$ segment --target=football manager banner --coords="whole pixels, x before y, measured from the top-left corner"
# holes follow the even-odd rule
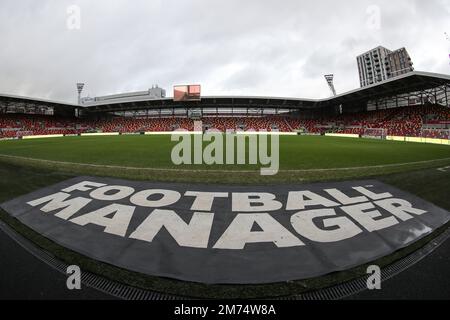
[[[61,245],[91,258],[123,268],[150,275],[204,283],[243,284],[270,283],[309,278],[347,269],[376,260],[411,244],[429,234],[449,221],[450,213],[417,197],[375,180],[292,185],[238,186],[139,182],[97,177],[77,177],[1,204],[1,208],[37,232]]]

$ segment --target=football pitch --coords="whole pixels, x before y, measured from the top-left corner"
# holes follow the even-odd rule
[[[175,181],[209,183],[257,184],[284,183],[302,183],[308,181],[327,181],[368,178],[372,177],[429,201],[445,209],[450,209],[448,193],[450,173],[450,146],[377,140],[308,136],[280,136],[280,172],[274,176],[261,176],[259,171],[260,165],[174,165],[171,160],[171,150],[178,142],[172,142],[169,136],[124,136],[74,137],[0,141],[0,203],[78,175],[103,176],[152,181]],[[366,265],[318,278],[295,281],[289,284],[279,283],[264,285],[239,285],[227,286],[198,284],[142,275],[92,260],[60,246],[30,229],[0,210],[0,218],[18,232],[58,258],[68,263],[80,265],[83,269],[136,287],[185,296],[216,298],[271,297],[287,296],[329,286],[363,276],[366,271]],[[406,248],[373,262],[381,267],[386,266],[422,247],[448,227],[444,225],[442,229]]]
[[[151,179],[160,181],[213,182],[249,183],[314,181],[368,176],[401,172],[409,170],[427,168],[450,164],[450,146],[367,139],[340,138],[316,136],[279,136],[279,171],[277,175],[262,178],[259,173],[262,164],[187,164],[175,165],[171,159],[171,153],[178,141],[171,141],[170,135],[123,135],[121,136],[94,136],[36,139],[0,142],[0,157],[5,161],[55,169],[81,174],[95,174],[137,179]],[[186,139],[192,139],[193,148],[195,136],[186,136]],[[204,141],[203,148],[212,142]],[[248,140],[245,157],[248,159]]]

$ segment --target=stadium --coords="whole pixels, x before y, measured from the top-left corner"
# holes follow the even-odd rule
[[[227,134],[248,134],[254,132],[277,134],[281,136],[280,174],[266,179],[283,182],[318,180],[368,175],[379,172],[398,172],[410,167],[424,167],[446,164],[450,131],[449,108],[449,76],[422,72],[412,72],[383,82],[326,99],[311,99],[231,96],[180,98],[150,98],[146,95],[123,94],[78,105],[13,96],[3,95],[0,102],[1,122],[0,136],[3,141],[2,156],[4,160],[19,161],[52,167],[56,165],[73,170],[79,168],[87,173],[108,171],[107,166],[117,166],[116,177],[132,175],[143,178],[158,175],[167,181],[212,182],[242,182],[241,172],[249,175],[249,182],[259,182],[262,177],[251,175],[258,165],[244,164],[234,168],[224,164],[186,166],[173,164],[170,158],[170,151],[174,144],[170,139],[170,133],[205,133],[218,131]],[[221,170],[230,171],[230,175],[223,177]],[[171,173],[173,169],[179,169],[175,174]]]
[[[387,279],[407,269],[437,248],[448,238],[450,158],[450,75],[414,71],[325,99],[230,96],[202,96],[199,85],[175,86],[173,97],[150,98],[145,94],[121,94],[99,99],[88,99],[76,104],[0,94],[0,188],[2,230],[10,234],[37,256],[54,266],[78,265],[84,272],[83,283],[115,297],[137,299],[166,298],[342,298],[360,292],[366,284],[368,265],[379,265]],[[228,164],[218,161],[214,163],[174,164],[170,156],[177,140],[171,139],[172,135],[205,136],[212,133],[237,139],[240,135],[250,145],[264,136],[279,139],[279,171],[270,175],[260,175],[261,163]],[[205,147],[211,139],[199,141]],[[249,159],[250,147],[244,150]]]

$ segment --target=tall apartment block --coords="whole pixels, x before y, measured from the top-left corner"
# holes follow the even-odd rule
[[[357,59],[361,88],[367,86],[410,72],[414,70],[412,61],[406,49],[402,48],[392,51],[386,48],[380,46],[358,56]]]

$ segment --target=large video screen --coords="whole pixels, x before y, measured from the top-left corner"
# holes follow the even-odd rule
[[[174,101],[199,101],[201,98],[201,86],[199,85],[176,85],[178,86],[174,86]]]

